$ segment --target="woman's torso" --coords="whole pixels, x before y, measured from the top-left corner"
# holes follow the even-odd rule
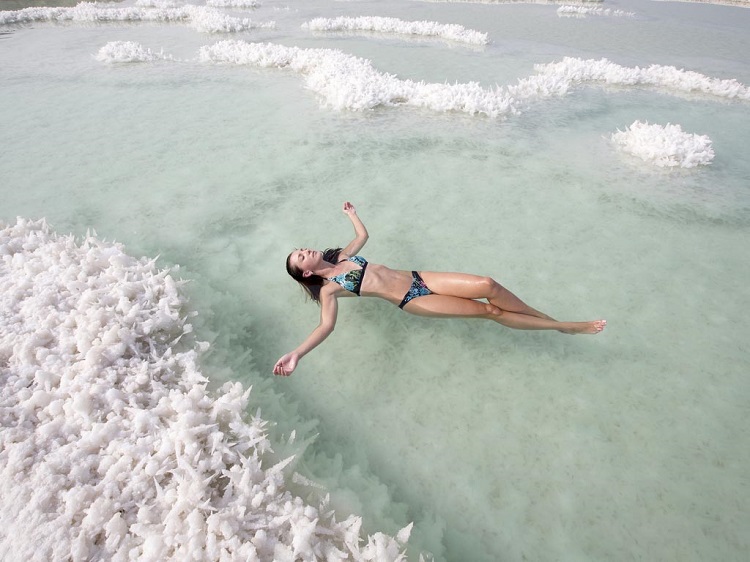
[[[354,258],[359,258],[364,261],[359,255],[351,258],[346,258],[339,263],[335,273],[329,279],[327,285],[332,285],[333,293],[339,296],[358,296],[352,290],[352,283],[341,283],[343,274],[351,271],[364,269],[363,273],[359,279],[358,287],[360,296],[371,296],[383,298],[395,304],[399,304],[411,285],[412,280],[411,271],[391,269],[384,265],[367,262],[365,266],[360,265],[360,261]]]

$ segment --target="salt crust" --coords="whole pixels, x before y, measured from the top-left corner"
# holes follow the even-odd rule
[[[587,17],[588,15],[603,16],[626,17],[631,17],[635,16],[635,12],[629,12],[621,10],[606,8],[581,6],[564,5],[557,8],[557,15],[561,17]]]
[[[605,59],[593,60],[566,58],[559,62],[534,66],[537,74],[518,81],[516,85],[487,89],[474,82],[459,84],[417,82],[398,78],[374,69],[370,61],[331,49],[304,49],[267,43],[252,43],[228,40],[200,48],[199,59],[208,62],[269,67],[289,68],[304,76],[307,87],[321,95],[329,106],[336,109],[364,110],[380,106],[409,105],[439,111],[456,111],[497,117],[520,112],[524,105],[532,101],[566,94],[574,85],[582,83],[599,83],[622,86],[650,86],[674,93],[697,93],[732,99],[750,100],[750,89],[735,80],[722,80],[668,66],[655,65],[645,68],[620,66]]]
[[[711,139],[706,135],[689,134],[683,131],[679,124],[662,126],[645,122],[636,121],[624,131],[618,131],[611,135],[611,139],[622,151],[640,158],[645,161],[660,167],[675,167],[690,168],[710,164],[714,157]]]
[[[136,42],[128,41],[118,41],[108,43],[99,50],[95,58],[101,62],[112,63],[139,62],[149,62],[157,60],[174,60],[171,55],[166,55],[162,52],[156,53]]]
[[[135,5],[141,7],[169,8],[175,8],[181,5],[182,3],[175,0],[137,0]]]
[[[206,0],[206,5],[214,7],[246,8],[251,9],[260,7],[260,3],[255,0]]]
[[[393,538],[377,533],[360,546],[360,518],[353,516],[339,523],[324,505],[314,508],[286,490],[283,470],[291,458],[268,467],[269,443],[262,418],[245,416],[250,390],[237,383],[226,383],[219,392],[208,391],[197,360],[207,345],[194,340],[181,284],[166,270],[157,270],[154,260],[134,259],[119,246],[88,236],[79,244],[72,236],[58,236],[44,223],[18,219],[15,225],[0,225],[0,422],[0,559],[7,560],[220,561],[405,560],[399,552],[411,531],[411,524]]]
[[[406,21],[389,17],[370,17],[363,16],[357,17],[317,18],[303,24],[301,27],[313,31],[360,31],[375,32],[399,35],[414,35],[440,38],[456,42],[474,45],[485,45],[489,42],[488,35],[482,32],[467,29],[460,25],[454,24],[444,24],[428,21]]]
[[[0,12],[0,25],[4,25],[45,21],[64,22],[134,22],[148,21],[161,22],[183,22],[200,32],[215,33],[236,32],[259,28],[275,28],[275,22],[260,23],[254,22],[247,18],[240,18],[229,16],[216,9],[204,6],[187,5],[179,7],[113,7],[107,4],[82,2],[73,7],[33,7],[15,11]]]

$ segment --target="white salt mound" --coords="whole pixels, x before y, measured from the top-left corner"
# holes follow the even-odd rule
[[[162,52],[156,53],[140,44],[136,42],[128,41],[116,41],[108,43],[99,50],[95,58],[101,62],[112,63],[137,62],[148,62],[156,60],[170,60],[174,59],[170,55],[166,55]]]
[[[635,121],[630,127],[612,134],[611,139],[622,151],[638,157],[647,162],[660,167],[674,167],[691,168],[702,165],[709,165],[715,156],[709,136],[685,133],[679,125],[668,124],[664,126]]]
[[[489,42],[488,35],[482,32],[467,29],[460,25],[454,24],[444,24],[428,21],[406,21],[395,18],[385,17],[338,17],[333,19],[323,18],[316,18],[302,25],[303,28],[313,31],[360,31],[409,36],[435,37],[461,43],[476,45],[485,45]]]
[[[54,235],[45,223],[19,219],[15,225],[0,227],[0,560],[280,561],[285,560],[404,560],[400,552],[412,526],[408,526],[394,538],[378,533],[360,545],[360,518],[352,516],[342,522],[286,491],[284,469],[290,458],[269,466],[270,449],[263,419],[245,416],[249,392],[238,383],[226,383],[218,393],[208,391],[197,360],[207,345],[193,339],[181,283],[152,261],[130,257],[120,245],[105,243],[89,235],[80,244],[71,236]]]

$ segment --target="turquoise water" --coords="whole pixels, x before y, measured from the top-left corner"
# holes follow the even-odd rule
[[[249,409],[273,420],[277,450],[299,452],[294,471],[325,488],[298,486],[298,493],[314,498],[328,491],[337,510],[362,514],[368,531],[391,532],[414,520],[410,557],[429,551],[438,560],[591,560],[641,558],[655,560],[744,560],[748,546],[748,356],[750,165],[745,155],[750,127],[749,103],[621,87],[580,86],[564,97],[536,102],[505,120],[401,107],[358,112],[330,110],[291,70],[212,65],[195,61],[199,47],[227,38],[336,49],[369,59],[378,70],[417,80],[509,85],[534,73],[533,65],[571,57],[610,59],[624,66],[665,64],[750,84],[750,9],[658,2],[604,3],[637,14],[633,17],[560,18],[554,5],[323,1],[266,3],[242,17],[278,22],[276,29],[208,36],[180,24],[37,24],[4,27],[0,40],[3,219],[46,217],[59,232],[87,232],[124,243],[131,255],[159,256],[164,265],[179,264],[200,319],[199,334],[213,342],[205,367],[217,382],[229,377],[254,386]],[[594,338],[518,332],[475,321],[437,321],[409,316],[383,301],[347,299],[341,303],[337,331],[286,380],[272,377],[272,364],[316,326],[317,314],[281,266],[291,248],[346,244],[352,231],[339,206],[347,199],[355,203],[372,236],[363,253],[369,260],[407,269],[460,270],[493,276],[533,306],[561,319],[608,318],[608,330]],[[707,168],[663,170],[616,151],[608,136],[637,120],[680,124],[687,132],[710,135],[717,156]],[[455,23],[490,34],[491,44],[479,50],[436,41],[411,42],[388,37],[309,34],[298,27],[312,17],[377,15]],[[135,41],[183,60],[107,65],[93,57],[109,41]],[[295,445],[284,444],[292,429],[298,433]]]

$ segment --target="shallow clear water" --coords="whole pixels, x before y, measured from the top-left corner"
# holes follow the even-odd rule
[[[2,219],[46,216],[59,232],[96,230],[100,237],[124,242],[129,252],[180,264],[202,323],[200,333],[214,342],[206,365],[217,381],[230,376],[254,387],[250,408],[275,421],[274,440],[300,455],[294,470],[326,488],[338,510],[362,513],[367,529],[391,532],[414,520],[410,554],[428,550],[439,560],[592,560],[638,558],[657,560],[743,560],[747,552],[750,358],[748,345],[750,164],[745,154],[750,126],[750,104],[638,89],[580,86],[564,97],[534,103],[506,121],[399,107],[353,112],[331,110],[290,71],[198,63],[197,48],[225,38],[338,49],[369,59],[378,70],[417,80],[509,84],[534,72],[533,65],[566,57],[607,58],[625,66],[665,64],[750,84],[750,9],[644,1],[604,5],[636,12],[636,17],[559,18],[553,5],[392,2],[266,2],[247,17],[277,21],[277,29],[213,37],[178,24],[37,24],[5,28],[0,36]],[[317,324],[317,310],[287,276],[281,263],[292,248],[348,243],[352,228],[339,209],[343,200],[353,200],[372,236],[363,254],[370,260],[406,269],[460,270],[493,276],[533,306],[561,319],[608,318],[608,329],[595,338],[512,331],[479,321],[437,321],[410,316],[382,301],[346,299],[341,303],[337,332],[286,380],[269,374],[277,357],[292,348]],[[608,136],[637,120],[680,124],[685,131],[710,135],[717,156],[708,168],[672,171],[659,169],[616,151]],[[434,41],[310,34],[298,26],[314,16],[377,15],[455,23],[489,33],[492,44],[479,50]],[[185,60],[110,66],[93,59],[100,46],[127,39]],[[280,443],[294,429],[308,448]],[[320,489],[300,487],[299,493],[315,496]]]

